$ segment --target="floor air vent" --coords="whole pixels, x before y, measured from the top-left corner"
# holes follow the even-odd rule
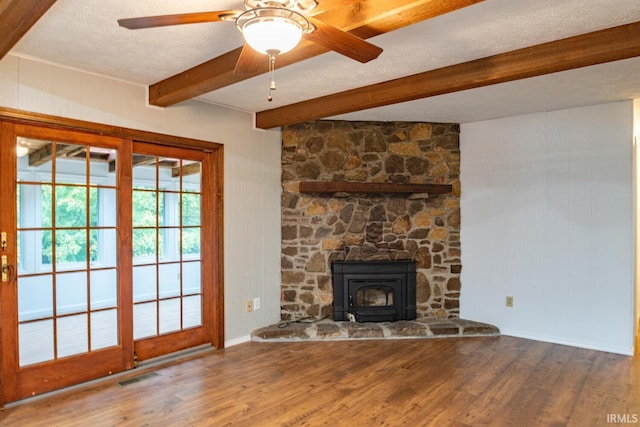
[[[122,386],[122,387],[142,381],[153,377],[159,376],[160,375],[154,372],[150,372],[152,373],[145,374],[125,380],[118,383],[118,385]]]

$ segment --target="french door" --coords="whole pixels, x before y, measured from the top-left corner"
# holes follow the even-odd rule
[[[203,221],[203,212],[212,212],[211,192],[203,192],[202,188],[210,188],[208,157],[205,153],[141,143],[135,143],[132,159],[132,210],[133,317],[133,335],[135,342],[135,354],[141,361],[208,342],[210,324],[202,320],[213,318],[213,306],[208,291],[212,287],[206,286],[212,279],[202,265],[212,262],[212,239],[203,237],[212,235],[212,221]]]
[[[133,368],[135,358],[142,360],[214,341],[213,274],[202,266],[213,264],[213,222],[201,213],[213,210],[213,192],[202,191],[212,187],[210,155],[202,151],[159,146],[119,138],[19,124],[2,123],[0,201],[2,280],[0,284],[0,336],[2,347],[2,402],[8,402]]]

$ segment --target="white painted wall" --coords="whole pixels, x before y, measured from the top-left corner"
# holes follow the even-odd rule
[[[504,334],[626,354],[633,354],[634,308],[634,265],[633,180],[632,161],[633,105],[631,101],[622,102],[465,124],[461,126],[461,222],[462,266],[461,317],[496,324]],[[514,296],[514,308],[506,308],[506,295]]]
[[[252,330],[280,320],[280,155],[281,131],[255,131],[251,114],[195,101],[188,101],[166,109],[146,106],[146,91],[144,87],[7,54],[0,62],[0,106],[88,121],[216,142],[224,144],[225,192],[224,208],[225,224],[224,240],[225,248],[225,337],[228,346],[246,340]],[[248,314],[244,308],[245,299],[261,297],[261,309]]]

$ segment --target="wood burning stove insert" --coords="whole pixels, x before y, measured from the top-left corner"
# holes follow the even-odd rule
[[[333,292],[334,297],[333,320],[338,321],[377,322],[416,319],[416,262],[408,260],[404,261],[333,261],[332,266]]]

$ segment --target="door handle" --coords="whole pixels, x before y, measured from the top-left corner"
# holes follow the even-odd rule
[[[7,282],[12,283],[15,278],[15,273],[14,266],[8,263],[8,258],[5,254],[0,257],[1,261],[1,282],[5,283]]]
[[[8,278],[7,269],[8,271],[7,256],[3,255],[1,257],[1,267],[2,265],[1,280],[3,282],[7,282]]]

